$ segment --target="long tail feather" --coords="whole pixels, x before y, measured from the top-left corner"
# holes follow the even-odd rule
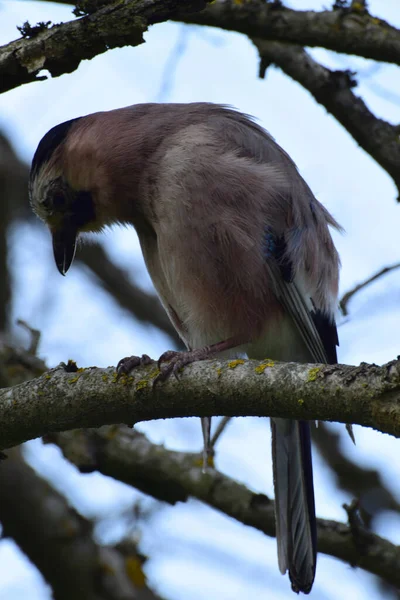
[[[273,467],[275,495],[276,530],[277,538],[279,568],[283,575],[288,570],[293,591],[309,594],[314,580],[316,564],[316,525],[311,452],[310,428],[308,422],[282,419],[271,419]]]

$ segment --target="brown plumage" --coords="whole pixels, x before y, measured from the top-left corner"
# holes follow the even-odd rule
[[[175,366],[208,356],[215,348],[230,357],[245,352],[250,358],[270,358],[288,361],[335,362],[337,337],[334,320],[337,298],[339,260],[327,226],[339,227],[323,206],[317,201],[290,158],[265,131],[245,115],[218,105],[198,103],[194,104],[145,104],[87,116],[55,127],[42,140],[33,159],[30,187],[32,207],[51,229],[57,266],[64,275],[72,261],[76,238],[81,231],[96,231],[114,223],[128,223],[136,227],[147,268],[167,313],[191,353],[179,357],[168,354]],[[289,572],[294,590],[309,593],[313,582],[316,562],[315,522],[309,430],[308,423],[274,419],[272,423],[279,568]],[[209,419],[202,422],[207,445]]]

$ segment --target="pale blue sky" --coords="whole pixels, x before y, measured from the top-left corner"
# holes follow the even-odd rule
[[[170,23],[153,27],[145,36],[147,43],[139,47],[114,50],[91,61],[84,61],[76,72],[46,82],[29,84],[0,96],[0,125],[11,137],[21,156],[29,162],[40,138],[53,125],[79,115],[136,103],[156,100],[185,102],[205,100],[230,104],[255,116],[291,155],[314,192],[345,228],[346,235],[334,237],[342,258],[342,293],[381,267],[400,260],[399,235],[400,206],[395,202],[396,190],[390,178],[302,88],[275,69],[268,69],[266,80],[257,80],[258,60],[254,46],[242,35]],[[163,595],[172,600],[235,600],[273,597],[278,600],[292,598],[288,580],[279,575],[274,541],[193,501],[176,507],[164,507],[142,532],[143,551],[151,555],[146,571]],[[170,344],[165,335],[137,324],[92,283],[76,266],[62,279],[53,265],[49,237],[26,227],[11,235],[11,249],[18,293],[14,315],[43,330],[40,352],[51,366],[72,356],[81,365],[113,365],[124,355],[145,352],[156,358]],[[400,273],[392,273],[355,298],[350,306],[350,319],[340,326],[340,361],[352,364],[362,361],[382,363],[399,355],[400,323]],[[82,476],[63,462],[58,451],[34,441],[27,450],[32,464],[61,488],[83,513],[108,520],[106,537],[115,536],[121,528],[119,517],[140,494],[97,475]],[[268,422],[258,419],[237,419],[228,429],[218,448],[217,467],[256,490],[273,495]],[[381,468],[387,483],[398,498],[400,473],[398,441],[378,433],[356,428],[357,447],[343,435],[344,447],[356,461]],[[320,600],[340,598],[371,598],[370,575],[320,555],[313,599]],[[34,572],[8,542],[0,545],[0,600],[29,598],[40,600],[50,597]],[[377,115],[396,123],[400,122],[400,73],[394,66],[382,65],[373,75],[364,78],[355,92],[361,94]],[[19,37],[15,27],[25,21],[69,20],[71,8],[47,2],[0,2],[0,44]],[[134,231],[117,229],[103,236],[105,247],[114,259],[131,271],[136,282],[150,290],[151,283],[145,271]],[[198,420],[174,420],[141,425],[151,439],[177,449],[194,449],[202,447]],[[345,520],[342,504],[352,499],[335,489],[335,482],[315,453],[317,516]],[[313,55],[327,66],[367,72],[374,62],[313,49]],[[400,14],[398,0],[369,1],[370,11],[400,27]],[[400,544],[399,518],[387,514],[379,521],[379,533]],[[165,72],[175,45],[184,45],[184,51],[164,87]],[[320,8],[323,2],[292,1],[292,8]],[[395,96],[385,99],[385,89]]]

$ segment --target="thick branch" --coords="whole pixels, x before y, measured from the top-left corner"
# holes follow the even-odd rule
[[[0,48],[0,93],[14,88],[24,83],[46,79],[46,77],[38,74],[43,70],[48,70],[53,77],[74,71],[82,60],[91,58],[109,49],[128,45],[135,46],[144,42],[143,35],[150,25],[167,20],[172,17],[179,18],[187,12],[194,12],[203,8],[206,4],[204,0],[189,0],[183,3],[178,0],[131,0],[127,2],[116,2],[103,7],[92,14],[76,20],[54,26],[48,29],[44,28],[30,37],[16,40]]]
[[[146,585],[144,575],[139,579],[131,576],[135,572],[139,575],[141,559],[136,552],[124,553],[116,548],[100,546],[92,538],[92,525],[67,504],[66,500],[45,481],[38,476],[23,460],[19,449],[13,449],[7,453],[9,458],[0,463],[0,484],[1,490],[0,519],[2,523],[4,536],[11,536],[22,550],[37,567],[52,587],[54,596],[58,600],[148,600],[158,600]],[[131,567],[136,561],[136,571]]]
[[[400,142],[398,130],[393,125],[377,117],[369,110],[364,101],[353,93],[354,82],[349,72],[332,71],[324,67],[317,62],[301,47],[284,44],[277,42],[267,42],[254,38],[254,43],[258,49],[263,63],[276,65],[311,93],[317,102],[323,105],[346,129],[363,149],[373,157],[392,177],[400,195]]]
[[[0,391],[0,450],[50,432],[82,427],[95,427],[107,424],[126,423],[173,417],[222,415],[231,416],[273,416],[287,418],[339,421],[364,425],[400,437],[400,359],[383,366],[362,364],[358,367],[342,365],[309,365],[235,360],[230,362],[216,360],[196,363],[185,368],[180,381],[172,377],[164,383],[153,387],[153,381],[159,370],[152,365],[135,369],[133,376],[117,378],[114,368],[103,369],[91,368],[68,373],[61,367],[54,369],[31,381]]]
[[[126,427],[114,428],[105,427],[99,430],[69,432],[51,436],[49,440],[58,444],[67,458],[73,462],[85,472],[96,470],[127,483],[160,500],[171,503],[182,502],[192,496],[248,526],[255,527],[271,537],[275,535],[274,502],[264,495],[255,493],[214,469],[209,469],[204,475],[199,468],[201,462],[198,455],[171,451],[149,442],[145,436]],[[393,585],[400,587],[400,548],[361,527],[353,529],[341,523],[318,519],[318,547],[320,551],[380,576]]]
[[[18,216],[18,211],[17,207],[21,199],[27,206],[27,177],[24,170],[24,166],[18,159],[8,139],[0,132],[0,283],[0,332],[8,330],[10,326],[9,320],[11,301],[11,282],[10,271],[8,263],[8,234],[10,224],[14,216]]]
[[[400,64],[400,31],[377,17],[369,15],[367,11],[344,10],[322,11],[296,11],[272,2],[268,3],[257,0],[246,2],[238,2],[234,0],[217,0],[203,11],[177,19],[186,23],[218,27],[222,29],[236,31],[247,35],[251,38],[289,42],[303,46],[322,47],[338,52],[357,55],[379,61]]]

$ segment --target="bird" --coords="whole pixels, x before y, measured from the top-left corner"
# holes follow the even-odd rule
[[[144,103],[78,117],[55,126],[43,136],[33,157],[29,183],[30,202],[35,213],[48,225],[52,238],[55,262],[60,274],[65,275],[73,261],[78,238],[84,232],[98,232],[114,224],[132,225],[136,230],[148,272],[164,308],[187,349],[181,352],[167,351],[158,359],[163,379],[191,362],[217,356],[224,358],[243,356],[253,359],[271,358],[278,361],[308,363],[337,363],[338,337],[334,318],[337,307],[340,260],[329,229],[341,229],[336,220],[316,198],[291,158],[255,119],[228,106],[201,102],[195,103]],[[273,471],[278,562],[282,574],[288,572],[293,592],[310,593],[316,570],[317,539],[310,432],[310,423],[303,420],[271,418]],[[123,358],[118,365],[119,372],[126,372],[149,359],[145,356]],[[211,418],[202,418],[205,454],[209,451]]]

